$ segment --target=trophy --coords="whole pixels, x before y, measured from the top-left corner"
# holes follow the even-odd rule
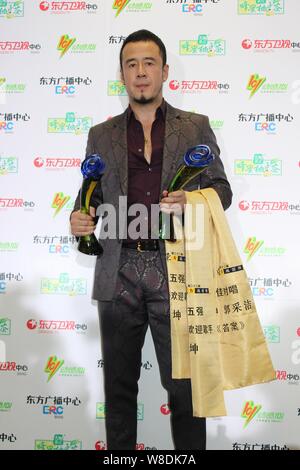
[[[184,163],[180,166],[170,184],[168,188],[168,193],[182,189],[194,178],[204,171],[214,159],[216,157],[212,153],[210,147],[206,145],[198,145],[189,149],[188,149],[183,158]],[[169,219],[169,215],[160,211],[159,230],[159,238],[163,240],[167,240],[174,243],[176,241],[174,228],[173,213]]]
[[[93,192],[98,182],[101,178],[105,169],[105,163],[99,154],[93,154],[86,157],[81,166],[81,172],[83,176],[83,181],[80,193],[80,212],[84,214],[89,214],[90,201]],[[94,233],[93,234],[81,236],[79,238],[78,250],[83,253],[89,255],[100,255],[103,253],[103,249],[96,237]]]

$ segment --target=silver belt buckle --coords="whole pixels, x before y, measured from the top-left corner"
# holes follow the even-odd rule
[[[141,243],[139,239],[137,247],[137,251],[142,252],[146,251],[141,248]]]

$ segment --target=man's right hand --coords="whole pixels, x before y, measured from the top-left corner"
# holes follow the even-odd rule
[[[90,207],[90,215],[81,213],[80,210],[73,212],[70,219],[71,231],[72,235],[79,237],[80,236],[88,235],[92,234],[95,230],[96,226],[93,219],[96,215],[96,211],[94,207]]]

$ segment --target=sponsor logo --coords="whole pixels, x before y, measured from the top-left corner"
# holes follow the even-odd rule
[[[66,236],[52,235],[54,236],[47,235],[41,236],[43,235],[33,235],[33,243],[36,245],[46,247],[47,251],[51,254],[60,255],[64,256],[69,255],[72,246],[74,246],[77,242],[75,236]]]
[[[136,449],[135,449],[136,451],[145,450],[157,450],[157,448],[153,446],[146,445],[145,443],[137,443],[136,445]],[[176,462],[177,464],[177,461]]]
[[[84,78],[79,76],[53,77],[44,77],[44,76],[40,78],[40,86],[44,86],[49,87],[53,90],[56,95],[63,96],[70,98],[74,97],[79,89],[79,87],[91,85],[92,81],[88,76]]]
[[[57,50],[61,52],[60,57],[63,57],[64,55],[76,41],[76,38],[68,38],[70,37],[66,34],[62,36],[61,37],[59,43],[57,47]]]
[[[87,116],[83,117],[78,117],[72,112],[68,112],[65,117],[52,118],[48,118],[47,125],[47,133],[71,133],[76,135],[87,134],[89,130],[92,125],[92,118]]]
[[[5,77],[0,77],[0,104],[4,104],[8,95],[15,94],[20,94],[25,92],[26,85],[22,83],[9,83],[7,82]]]
[[[12,402],[0,402],[0,412],[6,412],[11,411],[12,407]]]
[[[0,17],[5,17],[9,19],[11,19],[17,17],[23,17],[24,15],[24,1],[18,0],[12,1],[6,0],[2,1],[0,1]]]
[[[51,207],[55,209],[55,211],[53,217],[55,217],[70,200],[71,198],[70,196],[66,195],[65,196],[63,192],[59,192],[55,193],[51,206]],[[70,205],[66,207],[70,207]]]
[[[124,84],[121,81],[117,80],[110,80],[108,81],[108,85],[107,92],[108,96],[123,96],[127,95],[126,88]]]
[[[224,121],[222,120],[210,120],[210,125],[213,130],[219,130],[223,129],[224,123]]]
[[[19,247],[19,243],[17,242],[9,242],[11,241],[1,242],[0,240],[0,252],[15,252],[17,251]]]
[[[43,157],[39,156],[34,159],[33,163],[36,168],[43,168],[51,170],[60,170],[68,168],[80,168],[81,164],[81,159],[79,158],[72,158],[50,157]],[[1,158],[0,160],[0,169],[1,167]]]
[[[249,237],[243,250],[243,252],[247,254],[248,255],[247,260],[248,261],[250,260],[263,244],[265,242],[263,241],[256,240],[256,237]]]
[[[234,174],[241,176],[263,176],[267,177],[272,176],[282,176],[282,161],[275,158],[267,159],[260,153],[255,153],[252,160],[248,159],[234,159]]]
[[[263,326],[263,329],[264,335],[266,339],[269,343],[280,343],[280,327],[275,325],[269,325],[267,326]]]
[[[105,403],[101,402],[97,402],[99,403],[96,403],[96,419],[105,419],[105,415],[106,409]]]
[[[254,39],[252,40],[248,39],[244,39],[241,44],[242,48],[246,50],[252,50],[255,52],[262,52],[264,53],[273,52],[278,49],[288,49],[294,52],[300,52],[300,42],[292,41],[288,39]]]
[[[88,3],[84,1],[42,1],[39,5],[40,10],[43,12],[49,12],[53,14],[63,14],[72,12],[77,11],[81,12],[83,11],[89,13],[95,13],[99,6],[95,3]]]
[[[116,11],[115,16],[116,17],[122,12],[123,12],[125,9],[126,13],[135,12],[147,12],[151,10],[152,8],[152,2],[146,1],[142,1],[120,0],[114,0],[112,5],[112,9]]]
[[[264,15],[271,16],[280,14],[284,14],[285,0],[238,0],[238,14],[243,15]]]
[[[137,420],[144,420],[144,404],[142,403],[138,403],[137,408]]]
[[[32,331],[35,331],[39,333],[51,333],[63,331],[71,331],[79,333],[87,330],[87,324],[80,324],[74,321],[70,320],[41,320],[29,319],[26,324],[28,329]],[[1,319],[0,321],[0,328],[1,326]],[[1,327],[0,329],[0,335],[1,333]]]
[[[238,123],[252,123],[253,127],[256,132],[264,132],[269,135],[275,135],[281,124],[285,122],[290,123],[294,120],[294,116],[289,113],[285,115],[281,113],[240,113],[238,116]]]
[[[300,377],[298,373],[294,374],[289,372],[285,370],[277,370],[276,373],[276,379],[282,383],[287,383],[290,385],[299,385],[300,379]]]
[[[252,74],[249,79],[246,89],[251,92],[250,93],[249,98],[252,98],[258,91],[259,90],[263,93],[286,93],[288,90],[288,84],[286,83],[266,83],[266,77],[262,77],[257,74]]]
[[[279,213],[277,212],[293,215],[300,215],[300,203],[291,203],[288,201],[251,201],[241,200],[238,206],[241,211],[246,212],[257,215],[269,215]]]
[[[73,53],[94,53],[96,50],[96,44],[94,43],[76,43],[75,47],[76,38],[72,38],[67,34],[65,34],[60,37],[57,47],[57,49],[60,53],[60,58],[61,58],[69,51]]]
[[[108,40],[108,44],[121,44],[126,38],[126,36],[122,35],[116,36],[118,35],[110,35]]]
[[[79,295],[87,295],[87,283],[86,279],[80,278],[70,278],[69,273],[63,273],[57,278],[41,278],[41,286],[40,290],[41,294],[64,295],[68,295],[72,296]]]
[[[28,41],[0,41],[0,53],[6,54],[10,53],[27,51],[31,53],[39,53],[41,48],[41,45],[37,43],[35,44]]]
[[[248,425],[259,411],[261,410],[262,406],[258,404],[256,405],[255,406],[253,401],[247,401],[244,406],[243,410],[240,416],[246,420],[243,427],[247,427]]]
[[[15,123],[19,124],[23,122],[26,122],[30,120],[30,115],[26,114],[28,113],[23,114],[19,113],[0,113],[0,132],[3,131],[6,133],[12,133],[14,129]]]
[[[284,445],[265,443],[258,443],[252,444],[248,442],[244,443],[238,443],[236,442],[232,444],[232,450],[263,450],[261,451],[270,450],[274,451],[279,450],[291,450],[284,443]]]
[[[7,282],[14,281],[19,281],[17,282],[23,281],[23,277],[20,272],[17,274],[9,272],[1,272],[0,275],[0,294],[5,294],[6,292]]]
[[[35,441],[34,450],[81,450],[82,448],[82,441],[78,440],[79,439],[66,440],[64,439],[64,435],[60,434],[55,434],[53,440],[46,440],[36,439]]]
[[[45,415],[52,415],[57,418],[58,417],[62,418],[63,417],[64,409],[62,406],[50,405],[44,405],[42,408],[42,413]]]
[[[17,174],[18,172],[18,158],[11,156],[9,157],[0,157],[0,176],[2,175],[13,174]]]
[[[35,206],[35,202],[31,201],[27,201],[22,198],[0,198],[0,210],[2,209],[17,208],[22,208],[25,210],[32,210]]]
[[[28,370],[28,366],[27,365],[17,364],[16,362],[12,361],[6,361],[4,362],[0,362],[0,372],[17,372],[16,376],[17,375],[27,375]]]
[[[185,13],[193,13],[198,15],[203,13],[203,5],[200,3],[197,4],[193,3],[187,3],[189,4],[184,3],[183,5],[182,3],[182,12]]]
[[[252,236],[253,237],[249,237],[247,241],[243,250],[244,253],[248,255],[247,257],[247,261],[251,261],[249,260],[258,252],[259,257],[260,256],[281,256],[285,254],[286,250],[285,248],[279,247],[268,247],[264,246],[262,249],[264,242],[262,239],[261,241],[256,239],[256,237]]]
[[[96,404],[96,419],[105,419],[106,413],[106,406],[104,402],[99,402],[97,403]],[[138,403],[137,406],[137,420],[143,420],[144,418],[144,404],[142,403]]]
[[[221,39],[208,39],[208,35],[204,34],[200,34],[197,39],[189,40],[179,40],[179,55],[205,55],[209,57],[220,56],[225,55],[226,48],[226,44],[225,40]]]
[[[114,0],[112,7],[113,10],[116,10],[116,14],[115,15],[116,17],[123,11],[130,1],[131,0]]]
[[[58,371],[62,366],[64,364],[64,360],[60,360],[55,356],[50,356],[48,359],[44,372],[48,374],[48,378],[47,382],[49,382],[52,378]]]
[[[101,451],[102,450],[107,450],[107,447],[105,442],[101,440],[102,441],[97,441],[95,444],[95,450]]]
[[[7,441],[11,443],[15,442],[17,439],[17,437],[12,433],[10,434],[3,432],[0,436],[1,441],[3,442]]]
[[[257,297],[262,297],[268,299],[272,298],[278,289],[282,287],[287,288],[291,287],[292,283],[289,279],[271,278],[248,278],[249,282],[253,295]]]
[[[170,414],[171,412],[169,405],[170,404],[163,404],[162,406],[161,404],[160,410],[161,414],[165,415],[166,416]]]
[[[200,93],[204,91],[207,91],[223,93],[228,93],[230,86],[228,83],[222,83],[215,80],[184,80],[180,81],[176,80],[171,80],[169,83],[169,88],[173,91],[177,91],[183,93]]]
[[[11,335],[11,320],[7,318],[0,318],[0,335]]]

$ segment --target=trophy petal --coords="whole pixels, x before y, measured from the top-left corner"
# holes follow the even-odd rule
[[[104,172],[105,170],[105,163],[102,157],[98,154],[93,154],[88,156],[87,156],[85,160],[82,162],[81,169],[82,174],[85,179],[90,178],[94,180],[98,180]]]
[[[206,169],[215,157],[208,145],[200,144],[187,150],[183,158],[183,164],[179,167],[168,188],[168,192],[170,192],[182,189],[193,179]],[[161,212],[159,226],[160,224],[159,235],[160,239],[166,239],[170,241],[175,242],[175,240],[172,213],[168,221],[166,216]],[[169,227],[167,226],[169,221]]]
[[[187,151],[184,156],[184,162],[186,166],[199,168],[204,167],[208,165],[213,161],[214,157],[209,146],[201,144],[191,148],[187,150]]]
[[[80,194],[80,211],[85,214],[89,214],[90,200],[93,192],[105,170],[105,162],[99,154],[91,154],[93,155],[88,155],[81,165],[81,172],[83,176],[83,181]],[[96,238],[94,234],[79,237],[78,251],[88,255],[101,256],[103,252],[102,246]]]

